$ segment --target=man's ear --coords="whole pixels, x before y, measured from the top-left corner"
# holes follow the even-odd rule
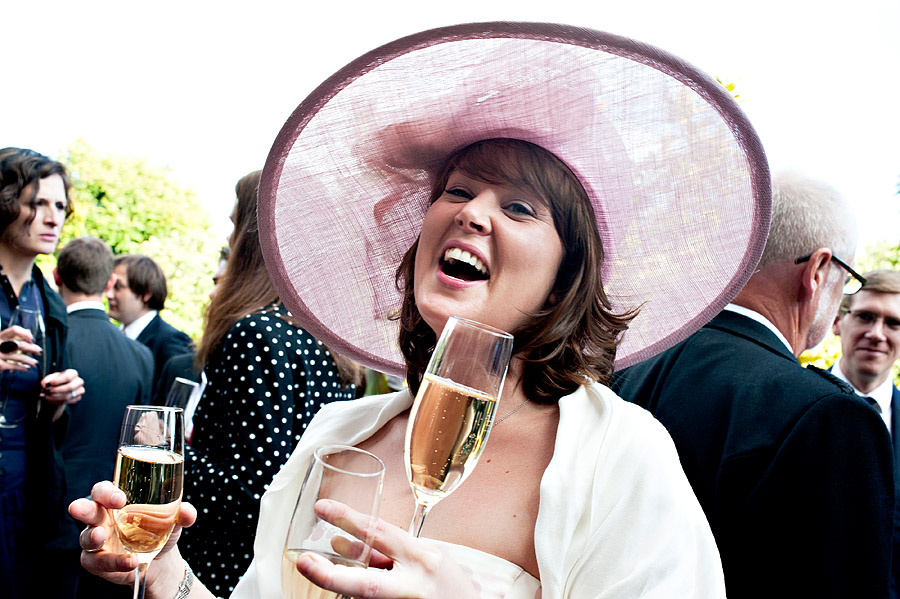
[[[149,302],[152,297],[152,293],[148,292],[142,296],[142,300],[145,305],[149,303]]]
[[[832,331],[834,335],[839,337],[841,335],[840,330],[840,325],[839,325],[842,314],[839,312],[834,321],[832,327]]]
[[[107,283],[104,290],[103,295],[106,296],[110,293],[114,286],[117,280],[117,276],[115,274],[111,274]]]
[[[52,272],[54,281],[56,285],[57,289],[62,287],[62,280],[57,268],[54,268]]]
[[[800,299],[805,300],[811,300],[827,281],[827,277],[832,255],[830,248],[820,248],[811,254],[810,259],[800,264],[803,268],[801,272]]]

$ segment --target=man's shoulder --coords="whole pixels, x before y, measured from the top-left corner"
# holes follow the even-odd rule
[[[679,402],[695,403],[691,396],[704,405],[719,399],[734,405],[747,401],[755,405],[781,405],[780,411],[790,411],[792,406],[801,411],[817,400],[831,395],[854,396],[852,390],[828,372],[803,367],[776,336],[762,325],[734,313],[725,319],[717,318],[687,339],[656,356],[616,374],[612,388],[625,399],[644,405],[670,397],[677,398]]]
[[[693,334],[669,348],[616,374],[617,387],[623,381],[633,381],[655,373],[674,373],[702,371],[708,376],[721,371],[728,372],[743,366],[753,366],[755,370],[764,363],[768,369],[776,368],[787,373],[802,370],[797,362],[773,333],[760,324],[740,315],[728,313],[722,313]]]
[[[157,313],[136,339],[154,349],[154,351],[159,351],[165,346],[170,346],[187,347],[193,342],[187,334],[168,323]]]
[[[190,343],[190,337],[185,333],[179,329],[178,329],[166,321],[165,321],[158,313],[154,319],[158,327],[157,334],[164,334],[165,336],[182,338]]]
[[[125,348],[142,356],[146,356],[152,360],[152,353],[145,345],[128,337],[116,325],[111,322],[103,311],[88,309],[72,312],[69,316],[69,325],[73,333],[80,331],[92,335],[107,338],[109,342],[121,348]]]

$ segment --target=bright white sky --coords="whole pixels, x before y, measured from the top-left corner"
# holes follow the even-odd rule
[[[233,201],[233,185],[243,174],[262,166],[270,146],[286,117],[315,86],[353,58],[383,43],[420,30],[462,22],[496,20],[547,21],[584,26],[631,37],[666,49],[709,73],[738,83],[743,107],[763,141],[773,170],[792,168],[825,179],[850,197],[856,209],[863,244],[879,239],[900,242],[900,35],[900,3],[895,0],[712,0],[544,0],[459,0],[455,2],[384,0],[376,2],[291,0],[110,2],[35,1],[6,3],[3,9],[3,90],[0,94],[0,146],[27,146],[52,156],[80,136],[102,152],[144,156],[154,165],[169,166],[179,181],[194,186],[224,232]]]

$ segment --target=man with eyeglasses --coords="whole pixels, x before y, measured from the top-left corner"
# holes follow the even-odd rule
[[[686,474],[711,525],[722,558],[728,599],[787,597],[887,597],[889,593],[894,496],[891,441],[878,414],[849,387],[825,371],[802,368],[796,356],[823,340],[834,319],[843,291],[855,291],[863,281],[850,265],[856,246],[855,218],[847,202],[831,186],[789,173],[773,179],[773,211],[769,237],[757,270],[733,302],[702,329],[666,352],[616,374],[612,387],[619,395],[648,409],[670,431]]]
[[[895,497],[900,500],[900,407],[900,390],[892,383],[892,368],[900,356],[900,271],[881,269],[865,273],[866,284],[856,295],[846,295],[841,303],[840,312],[833,323],[833,332],[841,338],[841,356],[832,368],[833,374],[851,385],[858,394],[871,398],[892,436],[894,456]],[[892,597],[898,597],[897,581],[900,570],[900,509],[894,515],[894,543],[892,577]]]

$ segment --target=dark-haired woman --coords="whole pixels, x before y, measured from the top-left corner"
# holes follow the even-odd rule
[[[279,300],[267,272],[259,244],[256,215],[259,170],[242,177],[236,185],[237,199],[232,216],[234,227],[230,240],[231,250],[224,273],[211,297],[196,363],[205,366],[207,384],[193,417],[192,443],[188,451],[185,497],[203,513],[203,519],[182,537],[182,550],[216,595],[228,596],[250,562],[260,500],[269,482],[288,457],[314,414],[325,404],[354,398],[359,371],[356,365],[333,354],[299,326]]]
[[[0,149],[0,284],[4,293],[0,303],[0,377],[0,522],[0,582],[12,597],[28,596],[36,590],[25,585],[25,577],[43,544],[54,538],[63,513],[57,512],[48,515],[61,491],[63,480],[53,436],[64,432],[64,407],[79,400],[84,391],[83,382],[74,369],[65,369],[66,311],[62,299],[50,287],[34,263],[37,255],[54,253],[65,218],[71,213],[68,176],[62,164],[31,150],[15,148]],[[8,325],[17,305],[41,312],[45,330],[42,348],[36,345],[30,331]]]
[[[360,58],[323,84],[292,116],[275,143],[260,186],[260,220],[267,260],[282,297],[324,339],[371,366],[406,373],[411,390],[324,406],[262,499],[254,561],[232,596],[244,599],[279,598],[285,533],[313,450],[329,443],[369,449],[385,463],[384,492],[370,569],[347,568],[306,553],[296,568],[318,586],[347,596],[388,598],[575,599],[625,597],[724,597],[724,581],[715,542],[666,432],[648,413],[619,399],[605,384],[615,367],[651,355],[699,327],[737,293],[759,258],[767,222],[768,173],[751,128],[715,82],[655,48],[599,32],[539,23],[478,23],[437,29],[398,40]],[[472,319],[514,333],[515,347],[490,439],[471,477],[430,511],[419,539],[405,533],[415,508],[402,457],[408,414],[436,339],[450,315]],[[111,532],[105,512],[76,501],[70,509],[89,525],[82,541],[87,569],[128,581],[127,567],[136,565],[104,542]],[[208,597],[172,543],[148,579],[148,596],[164,599],[191,585],[190,597]],[[316,511],[325,519],[352,532],[364,521],[338,503],[321,502]],[[94,490],[102,506],[120,506],[123,497],[108,484]],[[386,340],[391,329],[399,333],[400,356]],[[185,506],[182,523],[192,523],[195,513]],[[398,291],[384,284],[395,275]]]

